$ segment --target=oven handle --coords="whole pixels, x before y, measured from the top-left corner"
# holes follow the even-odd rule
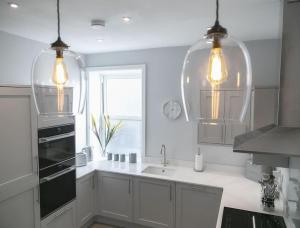
[[[45,177],[41,179],[40,180],[40,184],[51,181],[52,180],[59,177],[72,171],[76,169],[76,167],[75,166],[71,166],[71,167],[61,171],[52,175]]]
[[[72,132],[58,135],[54,136],[47,137],[41,138],[39,138],[39,144],[40,144],[53,141],[69,137],[75,136],[75,132],[73,130]]]

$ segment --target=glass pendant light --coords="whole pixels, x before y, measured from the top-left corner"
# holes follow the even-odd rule
[[[250,99],[252,82],[252,73],[250,56],[246,47],[243,42],[228,36],[227,29],[221,26],[219,22],[219,0],[216,0],[216,20],[214,26],[208,29],[207,33],[204,38],[192,46],[188,51],[185,58],[181,78],[181,90],[185,115],[187,121],[199,121],[203,123],[207,123],[214,124],[218,122],[231,121],[242,122],[246,114]],[[228,111],[232,102],[235,107]]]
[[[40,115],[49,116],[69,116],[82,113],[85,100],[85,78],[84,61],[80,55],[67,49],[70,47],[61,40],[60,31],[60,2],[57,0],[58,35],[57,40],[53,43],[52,43],[50,48],[42,50],[40,54],[34,60],[32,71],[32,89],[37,110]]]

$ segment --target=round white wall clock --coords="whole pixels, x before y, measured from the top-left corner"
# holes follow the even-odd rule
[[[176,101],[170,101],[166,102],[163,106],[163,113],[165,117],[171,120],[175,120],[180,116],[182,109],[181,110],[181,105]]]

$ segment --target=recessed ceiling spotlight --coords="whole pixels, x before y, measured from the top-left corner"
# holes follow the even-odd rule
[[[127,23],[131,21],[131,17],[125,16],[123,17],[122,18],[123,22]]]
[[[98,43],[102,43],[104,40],[105,39],[99,38],[96,40]]]
[[[19,6],[17,3],[10,2],[12,3],[8,3],[10,7],[15,9],[20,7]]]
[[[105,21],[103,20],[96,19],[98,20],[92,20],[91,23],[91,27],[96,30],[97,30],[101,29],[105,27]]]

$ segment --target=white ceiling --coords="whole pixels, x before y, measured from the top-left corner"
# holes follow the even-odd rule
[[[213,24],[215,13],[215,0],[209,0],[61,0],[62,38],[76,51],[87,53],[104,52],[170,46],[190,45],[200,38],[205,32],[207,27]],[[220,14],[221,24],[227,28],[230,34],[243,40],[251,40],[275,38],[279,37],[280,19],[280,0],[220,0],[221,10]],[[56,0],[15,0],[20,6],[17,10],[9,7],[8,0],[0,0],[0,30],[42,42],[49,43],[56,39]],[[93,30],[90,26],[91,19],[106,19],[106,27],[101,31]],[[132,20],[128,25],[122,22],[122,16],[132,16]],[[103,38],[105,42],[97,43],[96,38]]]

